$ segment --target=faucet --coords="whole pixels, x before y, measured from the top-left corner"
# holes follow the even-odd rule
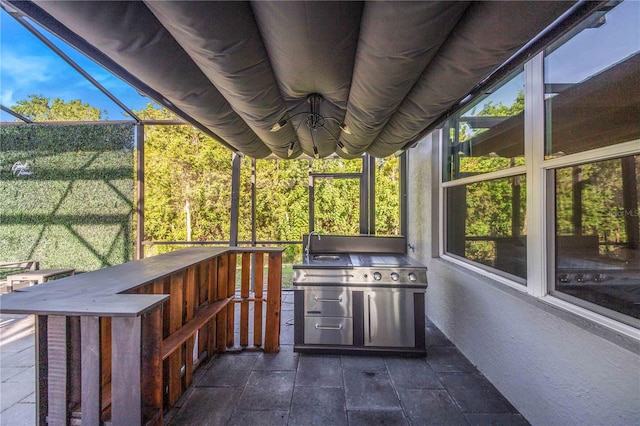
[[[318,240],[321,240],[321,237],[319,233],[315,231],[313,231],[309,233],[308,236],[307,244],[305,248],[305,257],[307,261],[309,261],[310,251],[311,238],[314,234],[315,235],[318,237]]]

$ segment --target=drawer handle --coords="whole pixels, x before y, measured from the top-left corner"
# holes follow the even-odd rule
[[[355,276],[351,274],[304,274],[304,278],[310,277],[314,277],[333,278],[352,278]]]
[[[342,296],[341,296],[336,299],[324,298],[320,298],[316,296],[314,296],[314,300],[317,302],[336,302],[341,303],[342,301]]]
[[[343,327],[342,323],[337,326],[324,326],[317,324],[315,324],[315,329],[322,330],[341,330]]]

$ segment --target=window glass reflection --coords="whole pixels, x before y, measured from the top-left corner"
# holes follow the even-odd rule
[[[547,159],[634,140],[640,138],[640,33],[640,1],[626,1],[611,9],[606,8],[590,17],[566,39],[547,49],[544,63],[545,77],[546,143],[545,154]]]
[[[479,98],[461,112],[445,123],[444,131],[446,142],[444,152],[444,181],[448,181],[474,175],[508,168],[524,164],[524,75],[519,71],[516,76],[491,93]]]
[[[640,177],[640,156],[629,156],[622,158],[562,168],[555,171],[556,278],[555,287],[556,293],[566,294],[598,306],[639,319],[640,315],[640,262],[638,205]]]
[[[446,221],[446,251],[450,253],[497,269],[524,279],[526,278],[526,190],[524,174],[512,177],[446,188],[447,217]]]

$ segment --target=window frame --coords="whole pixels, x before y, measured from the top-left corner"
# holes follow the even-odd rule
[[[559,297],[550,293],[555,279],[554,206],[555,201],[553,172],[557,169],[564,167],[640,154],[640,139],[549,159],[544,158],[545,137],[544,70],[545,51],[541,51],[524,63],[525,99],[524,121],[525,165],[445,182],[443,176],[444,159],[443,152],[447,139],[441,127],[432,133],[433,142],[437,143],[438,209],[439,216],[438,256],[443,259],[517,290],[547,304],[578,316],[640,342],[640,329],[616,319],[616,311],[610,310],[614,314],[609,316],[571,301],[569,297]],[[446,189],[455,186],[517,175],[525,174],[527,189],[527,277],[525,286],[498,270],[446,252]],[[513,74],[500,81],[505,83]]]
[[[492,87],[492,91],[497,90],[521,73],[524,74],[524,95],[525,99],[524,120],[524,151],[525,165],[517,166],[450,180],[444,181],[443,171],[445,166],[444,161],[444,146],[447,141],[447,137],[442,128],[437,130],[438,152],[438,160],[439,206],[440,225],[439,242],[439,256],[515,289],[526,292],[529,280],[529,243],[527,243],[527,279],[523,279],[514,275],[446,251],[446,229],[447,224],[446,203],[446,193],[448,188],[482,182],[519,176],[525,176],[527,188],[527,205],[529,205],[529,188],[527,150],[527,134],[528,102],[529,94],[527,90],[527,72],[526,63],[523,68],[519,66]],[[467,108],[463,108],[455,114],[461,116]]]

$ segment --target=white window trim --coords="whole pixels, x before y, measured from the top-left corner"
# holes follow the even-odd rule
[[[588,163],[607,160],[634,155],[640,154],[640,138],[632,141],[595,149],[578,153],[555,158],[543,161],[540,167],[546,170],[554,169]]]
[[[640,331],[639,329],[616,320],[570,302],[551,295],[547,295],[539,299],[546,303],[586,319],[594,323],[612,330],[626,336],[636,340],[640,340]]]
[[[522,175],[526,173],[528,167],[524,166],[517,166],[506,169],[502,169],[497,171],[484,173],[476,175],[445,182],[442,182],[442,186],[445,188],[458,186],[493,180],[501,178],[510,177],[518,175]]]

